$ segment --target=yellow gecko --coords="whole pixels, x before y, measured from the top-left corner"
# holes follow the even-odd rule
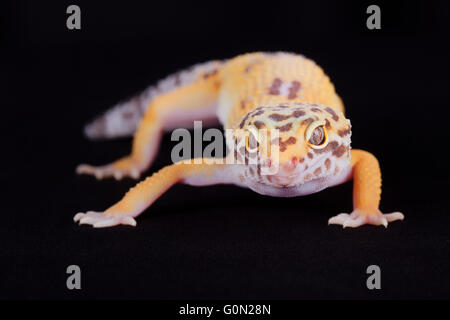
[[[165,167],[131,188],[121,200],[103,212],[90,211],[76,214],[73,221],[98,227],[107,227],[121,224],[136,225],[135,218],[171,187],[178,182],[193,185],[233,184],[251,189],[261,194],[279,197],[290,197],[310,194],[347,181],[353,178],[353,213],[342,213],[329,219],[328,224],[340,224],[344,227],[356,227],[366,224],[387,226],[388,222],[405,218],[400,212],[385,214],[380,212],[381,174],[378,161],[371,153],[350,148],[351,125],[344,115],[344,107],[329,78],[317,64],[301,55],[281,52],[273,53],[260,52],[241,55],[227,61],[213,61],[196,65],[187,70],[170,76],[128,101],[118,105],[94,121],[85,128],[86,135],[91,138],[110,138],[134,134],[131,154],[108,165],[101,166],[79,165],[76,173],[95,175],[98,179],[112,177],[119,179],[126,177],[138,178],[151,164],[156,154],[162,133],[179,126],[190,126],[194,120],[210,121],[217,118],[225,129],[232,129],[232,135],[227,137],[227,144],[232,148],[222,162],[209,159],[198,159],[193,163],[178,162]],[[272,138],[271,132],[277,133],[277,138]],[[265,129],[266,135],[259,133]]]

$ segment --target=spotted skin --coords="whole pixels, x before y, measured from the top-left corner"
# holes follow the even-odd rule
[[[247,187],[260,194],[278,197],[294,197],[318,192],[328,187],[343,183],[353,178],[353,210],[350,214],[342,213],[330,219],[328,224],[339,224],[345,227],[356,227],[366,224],[387,226],[388,222],[403,219],[403,215],[398,212],[384,214],[378,209],[381,198],[381,173],[377,159],[367,151],[351,149],[351,122],[345,117],[343,104],[328,77],[318,65],[303,56],[285,52],[267,53],[260,52],[238,56],[230,60],[204,65],[186,80],[187,73],[170,77],[165,91],[152,98],[141,119],[133,140],[133,147],[130,155],[108,165],[98,167],[85,165],[77,168],[78,173],[92,174],[99,178],[114,177],[118,179],[125,177],[137,177],[150,166],[156,153],[159,138],[163,130],[178,124],[188,125],[194,120],[206,120],[213,114],[231,134],[225,135],[229,152],[224,159],[199,158],[189,163],[181,162],[170,165],[148,177],[133,188],[118,202],[103,212],[90,211],[76,214],[74,221],[98,227],[107,227],[121,224],[136,225],[135,217],[141,213],[174,184],[181,183],[198,186],[225,183]],[[130,110],[121,116],[128,120],[136,116]]]
[[[244,129],[253,126],[257,123],[262,128],[268,130],[267,136],[271,137],[271,130],[279,130],[277,139],[260,140],[260,149],[253,156],[258,157],[257,164],[247,167],[243,176],[251,180],[251,184],[260,183],[270,186],[276,187],[280,185],[284,187],[292,187],[303,183],[314,178],[338,176],[349,166],[350,158],[350,122],[343,116],[337,120],[333,120],[327,112],[316,113],[310,110],[313,108],[325,111],[326,107],[322,105],[302,103],[287,104],[288,108],[283,108],[279,105],[269,105],[257,108],[246,116],[238,127]],[[329,144],[323,149],[313,149],[308,146],[304,138],[308,126],[313,122],[328,119],[333,125],[327,132]],[[277,178],[270,175],[258,175],[254,167],[272,165],[277,162],[282,165]],[[241,147],[235,152],[245,159],[249,159],[252,155]],[[267,156],[272,145],[276,145],[278,149],[277,159]],[[242,146],[245,135],[238,132],[235,136],[236,146]],[[339,131],[348,131],[348,134],[343,136],[339,135]],[[281,182],[284,178],[285,182]]]

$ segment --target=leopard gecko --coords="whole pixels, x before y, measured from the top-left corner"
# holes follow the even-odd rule
[[[182,126],[191,126],[194,120],[211,121],[218,120],[225,129],[230,129],[232,134],[226,137],[227,143],[231,148],[225,157],[218,161],[208,158],[199,158],[189,163],[182,161],[167,166],[143,180],[127,192],[121,200],[102,212],[91,211],[76,213],[73,221],[98,227],[107,227],[123,224],[136,226],[135,218],[177,182],[197,186],[219,184],[233,184],[250,189],[260,194],[278,197],[292,197],[306,195],[343,183],[353,178],[353,212],[339,214],[329,219],[328,224],[338,224],[344,227],[356,227],[366,224],[387,226],[388,222],[404,219],[403,213],[397,212],[385,214],[379,210],[381,190],[381,171],[376,157],[367,151],[351,149],[350,144],[351,128],[350,121],[344,117],[344,107],[329,78],[315,62],[301,55],[282,52],[257,52],[242,55],[223,61],[213,61],[195,65],[188,69],[167,77],[130,100],[120,103],[96,119],[85,127],[85,134],[91,139],[120,137],[134,135],[131,154],[109,164],[101,166],[79,165],[76,170],[78,174],[90,174],[99,179],[113,177],[117,179],[128,177],[137,179],[151,164],[156,155],[163,132]],[[277,133],[276,138],[271,138],[271,132]],[[259,134],[263,129],[270,134]]]

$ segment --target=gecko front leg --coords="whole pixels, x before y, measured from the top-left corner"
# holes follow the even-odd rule
[[[79,213],[74,216],[74,221],[83,224],[89,224],[95,227],[106,227],[124,224],[135,226],[136,222],[134,218],[140,214],[172,186],[177,183],[185,183],[191,185],[207,185],[229,183],[233,183],[235,176],[232,165],[225,164],[225,160],[219,159],[199,159],[198,164],[193,160],[189,163],[181,162],[167,166],[162,169],[130,189],[120,201],[103,212],[89,211],[85,213]]]
[[[378,161],[371,153],[361,150],[351,150],[351,163],[353,171],[354,186],[353,193],[353,199],[354,209],[351,214],[343,213],[329,219],[328,224],[339,224],[344,227],[358,227],[365,224],[380,225],[387,227],[388,223],[397,220],[404,220],[403,214],[399,212],[384,214],[379,210],[379,204],[381,197],[381,173]]]

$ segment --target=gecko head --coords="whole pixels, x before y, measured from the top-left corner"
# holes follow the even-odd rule
[[[326,185],[328,180],[340,174],[347,167],[350,157],[350,147],[351,125],[342,113],[326,106],[307,103],[292,103],[288,104],[267,105],[259,107],[246,115],[234,131],[234,156],[238,162],[244,165],[240,177],[241,182],[254,189],[261,185],[279,188],[296,187],[307,184],[313,184],[320,180],[322,185]]]

